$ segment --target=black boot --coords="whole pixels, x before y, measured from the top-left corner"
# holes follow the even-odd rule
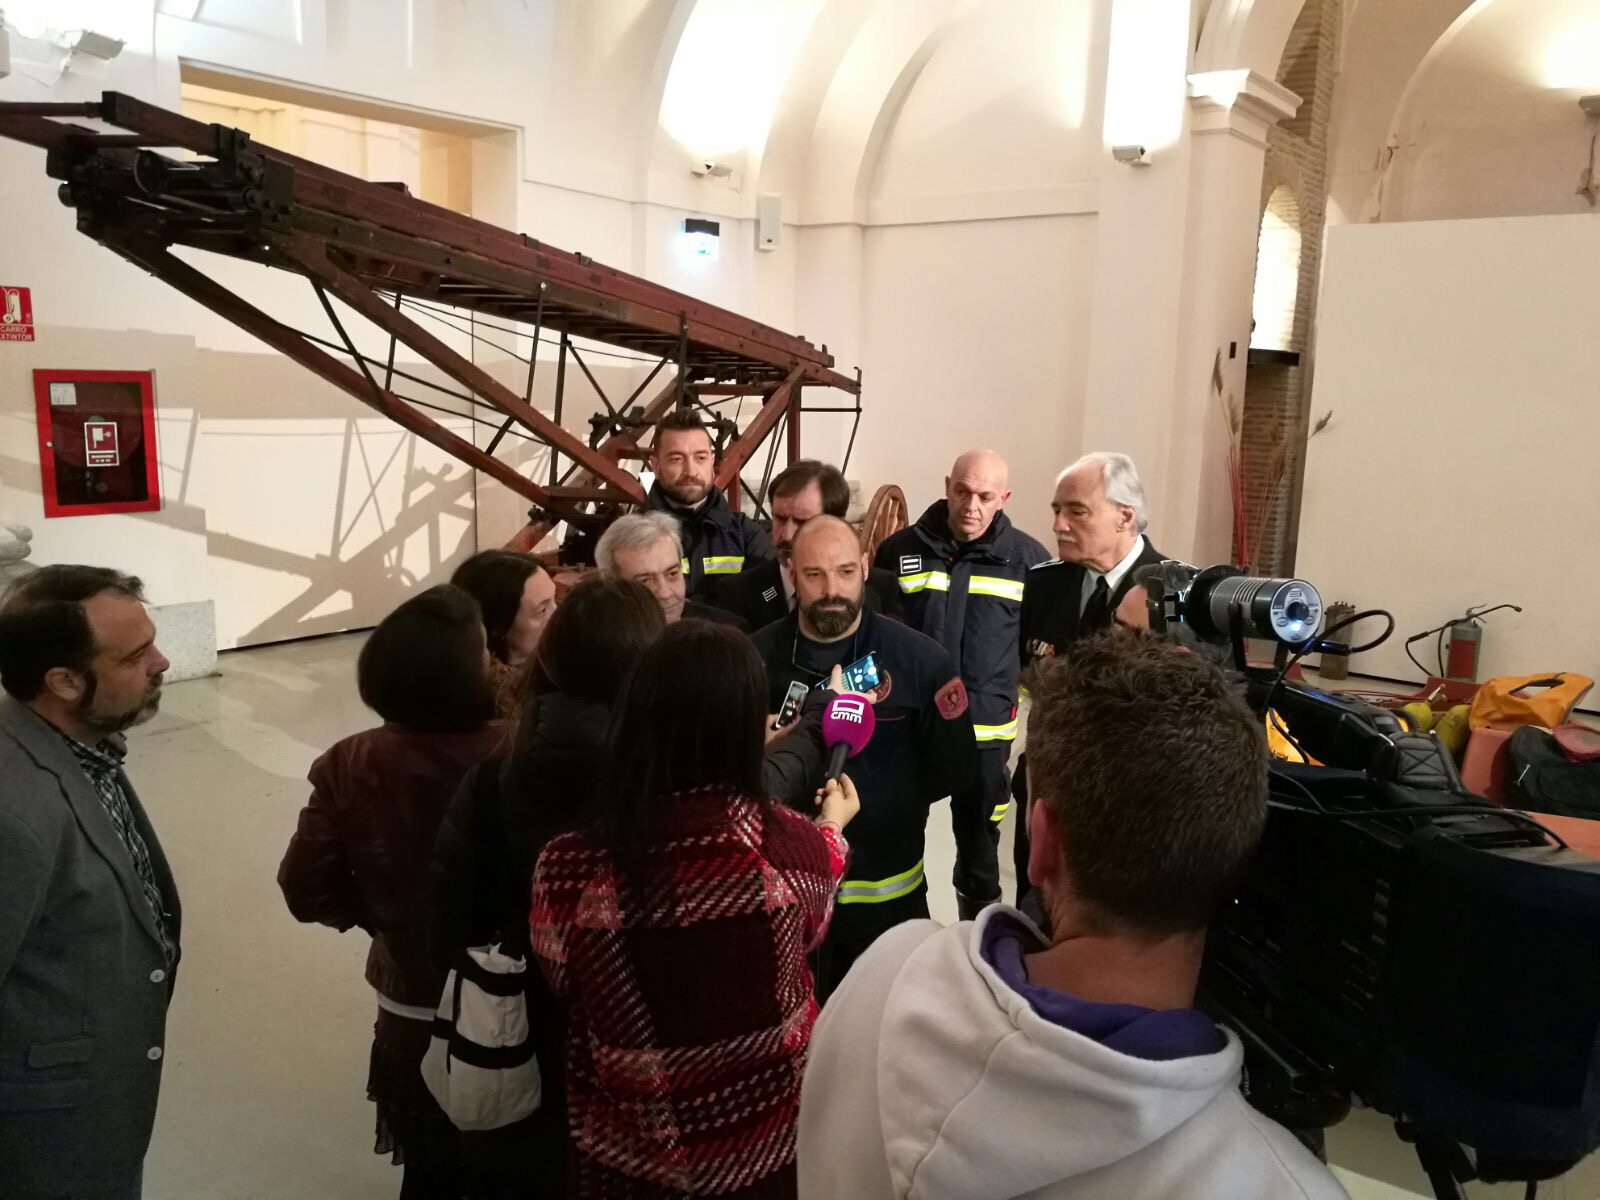
[[[994,901],[980,900],[957,891],[958,919],[963,921],[974,920],[981,911]]]

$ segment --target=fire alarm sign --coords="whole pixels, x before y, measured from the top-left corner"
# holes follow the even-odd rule
[[[116,467],[120,465],[117,424],[113,421],[85,421],[83,425],[85,444],[85,464],[89,467]]]

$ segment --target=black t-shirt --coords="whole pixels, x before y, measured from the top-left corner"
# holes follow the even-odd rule
[[[863,628],[859,628],[851,635],[832,642],[817,642],[796,631],[792,644],[791,662],[799,671],[813,676],[812,684],[826,681],[835,665],[843,667],[852,664],[874,650],[863,639]]]
[[[766,665],[769,684],[769,711],[776,711],[792,681],[812,687],[823,680],[834,665],[846,666],[870,652],[877,656],[880,675],[879,699],[874,705],[875,727],[867,748],[846,767],[861,797],[862,811],[846,831],[852,850],[848,879],[884,879],[913,867],[923,855],[923,833],[928,805],[965,785],[976,767],[977,754],[965,692],[949,654],[934,641],[893,620],[868,612],[855,634],[830,643],[814,642],[801,635],[795,613],[756,632],[752,638]]]

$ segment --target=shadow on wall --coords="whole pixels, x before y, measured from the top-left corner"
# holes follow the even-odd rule
[[[222,562],[293,577],[301,589],[294,598],[237,635],[236,645],[240,647],[370,627],[415,589],[444,581],[453,565],[474,551],[471,473],[463,467],[456,472],[408,469],[405,480],[406,502],[379,536],[343,558],[343,547],[330,554],[301,555],[223,533],[207,532],[207,551],[217,572]],[[427,562],[421,569],[408,559],[407,544],[420,533],[428,542]],[[441,528],[450,517],[461,526],[448,545]],[[352,429],[346,433],[346,450],[358,436]]]
[[[190,438],[180,467],[167,446],[163,458],[183,476],[174,492],[202,514],[212,589],[218,604],[219,646],[245,646],[371,627],[414,590],[446,581],[456,565],[478,548],[485,488],[506,489],[278,355],[201,350],[197,356],[198,433]],[[457,410],[456,416],[431,411],[427,414],[468,441],[475,437],[463,402],[401,378],[397,392]],[[594,355],[589,366],[614,405],[625,401],[643,369]],[[580,372],[571,368],[565,392],[566,425],[584,437],[590,413],[601,408]],[[541,361],[533,400],[548,413],[553,408],[554,364]],[[481,364],[520,392],[526,380],[522,363],[506,361]],[[426,363],[397,363],[407,373],[461,390]],[[514,438],[499,456],[518,463]],[[478,445],[493,431],[476,425]],[[520,498],[508,497],[514,509],[526,508]]]
[[[414,589],[445,579],[458,560],[474,551],[473,473],[464,465],[278,355],[199,351],[196,389],[200,421],[192,455],[184,465],[182,494],[206,513],[206,547],[223,645],[243,646],[372,626]],[[442,425],[468,437],[467,419],[436,414]],[[404,370],[438,379],[428,368],[408,364]],[[413,383],[412,394],[428,394]],[[431,398],[454,404],[437,392]]]

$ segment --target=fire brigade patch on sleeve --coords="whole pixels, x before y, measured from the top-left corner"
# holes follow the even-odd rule
[[[919,573],[921,569],[921,555],[900,556],[899,573],[903,575]]]
[[[963,682],[958,675],[938,690],[935,695],[935,705],[941,717],[946,720],[956,719],[966,712],[968,707],[968,695]]]

